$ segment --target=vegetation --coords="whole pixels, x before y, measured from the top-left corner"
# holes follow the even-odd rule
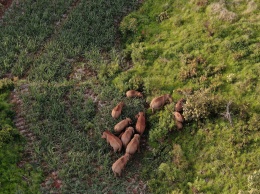
[[[259,124],[252,123],[259,119],[259,97],[255,95],[259,90],[259,80],[255,76],[259,76],[259,22],[254,19],[257,14],[256,8],[260,5],[254,1],[219,1],[151,1],[147,0],[139,10],[131,13],[121,23],[120,28],[125,39],[124,55],[133,61],[133,68],[122,73],[114,79],[115,86],[122,90],[126,88],[121,83],[129,83],[130,89],[132,76],[139,77],[142,84],[142,89],[148,94],[147,98],[167,92],[172,92],[175,102],[182,97],[186,99],[184,107],[184,115],[186,123],[183,131],[177,132],[172,116],[173,106],[169,105],[164,111],[148,117],[151,127],[149,133],[149,143],[154,149],[154,157],[160,157],[160,162],[156,161],[144,176],[148,181],[152,193],[217,193],[260,192],[249,184],[248,179],[254,171],[259,169],[259,159],[257,152],[259,152]],[[159,166],[155,173],[150,173],[155,165]]]
[[[6,78],[0,81],[1,161],[0,172],[8,178],[0,181],[2,193],[25,192],[29,184],[32,193],[42,192],[83,193],[140,193],[144,191],[152,193],[259,193],[260,144],[260,99],[259,95],[260,57],[260,27],[258,9],[260,5],[256,0],[219,1],[215,0],[146,0],[140,5],[135,1],[65,1],[25,0],[13,4],[0,23],[0,78],[11,76],[19,76],[16,84]],[[102,132],[107,129],[112,130],[114,125],[121,119],[129,117],[135,121],[135,115],[142,110],[146,110],[147,126],[140,152],[127,165],[122,178],[118,179],[114,178],[111,168],[113,162],[122,155],[113,153],[101,136]],[[37,137],[32,146],[33,154],[25,169],[17,167],[26,143],[12,124],[13,115],[8,100],[9,91],[14,87],[23,104],[20,109],[29,128]],[[152,98],[165,93],[171,93],[175,103],[169,104],[154,114],[146,107]],[[173,116],[174,105],[181,97],[186,99],[183,114],[185,118],[184,128],[178,132]],[[119,120],[113,120],[110,114],[113,107],[122,99],[126,105]],[[124,92],[129,89],[135,89],[144,93],[145,99],[127,99]],[[18,185],[25,173],[27,184]],[[10,146],[15,144],[15,149],[8,157]],[[28,92],[23,92],[24,87],[28,87]],[[8,185],[6,180],[15,180]],[[10,168],[15,171],[5,171]]]
[[[24,150],[25,141],[20,135],[18,131],[14,126],[12,121],[14,114],[11,108],[11,104],[7,103],[8,98],[10,91],[14,86],[13,82],[8,79],[1,79],[0,82],[0,174],[1,180],[0,178],[1,193],[12,193],[13,191],[26,193],[37,193],[39,187],[41,172],[29,163],[24,161],[21,168],[17,167],[17,163],[21,161]]]

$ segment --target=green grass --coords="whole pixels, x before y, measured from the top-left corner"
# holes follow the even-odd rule
[[[259,142],[259,124],[252,124],[253,119],[259,120],[259,98],[257,94],[259,90],[259,61],[259,22],[252,19],[256,14],[255,6],[260,6],[256,2],[250,6],[245,1],[237,3],[233,2],[221,4],[214,1],[146,1],[140,9],[125,17],[120,26],[125,40],[124,54],[133,64],[132,68],[116,77],[113,82],[118,89],[124,90],[132,87],[132,76],[140,78],[141,88],[147,95],[148,102],[153,96],[171,92],[175,102],[183,96],[192,104],[186,106],[184,113],[188,122],[185,127],[183,132],[175,132],[174,123],[171,119],[171,112],[167,111],[159,113],[155,116],[150,116],[148,120],[150,124],[149,141],[151,146],[156,150],[166,150],[163,154],[157,153],[159,157],[163,157],[156,173],[150,173],[148,164],[146,168],[144,175],[148,180],[152,193],[190,193],[194,192],[213,193],[233,193],[258,189],[249,186],[248,178],[255,170],[259,170],[259,159],[257,155]],[[221,114],[224,110],[228,101],[232,101],[231,110],[234,126],[229,126],[228,121],[221,119]],[[204,117],[208,120],[196,125],[191,117],[200,120]],[[194,92],[200,89],[209,90],[211,97],[202,92],[201,94]],[[171,147],[176,145],[180,146],[176,151]],[[197,108],[200,112],[199,116],[194,114]],[[218,96],[223,100],[217,102]],[[170,105],[167,109],[174,109]],[[155,165],[151,165],[152,170]]]
[[[30,177],[32,186],[30,191],[45,193],[55,192],[70,193],[116,193],[141,192],[144,185],[148,186],[145,192],[152,193],[246,193],[259,192],[259,130],[260,100],[259,96],[260,56],[259,49],[260,25],[257,9],[260,5],[257,1],[244,1],[224,2],[200,0],[186,1],[174,0],[147,0],[140,5],[135,1],[78,1],[54,2],[26,0],[13,5],[0,23],[0,78],[9,73],[20,78],[15,89],[23,101],[22,111],[29,129],[39,138],[33,145],[33,160],[38,162],[28,169],[35,169]],[[146,143],[141,146],[142,153],[137,154],[128,164],[121,179],[114,178],[111,168],[114,161],[123,154],[113,154],[110,147],[101,136],[102,132],[107,129],[112,131],[114,125],[121,119],[129,117],[135,121],[134,117],[138,112],[146,110],[147,128],[143,138]],[[144,108],[153,97],[170,92],[175,102],[182,97],[188,99],[184,111],[186,122],[182,131],[177,131],[172,115],[173,103],[154,114]],[[117,121],[111,118],[111,110],[122,99],[126,104],[121,116]],[[129,89],[135,89],[143,92],[146,99],[125,99],[125,92]],[[46,180],[54,172],[58,172],[58,178],[63,182],[60,189]],[[11,141],[17,142],[17,149],[11,157],[17,156],[12,165],[20,161],[18,156],[22,151],[23,141],[15,138]],[[19,189],[6,183],[4,192],[24,190],[29,185],[20,184]],[[228,102],[232,102],[230,106],[232,125],[223,116]],[[28,84],[29,93],[20,93],[22,84]],[[5,95],[3,106],[9,108]],[[22,174],[28,171],[22,171],[15,169]],[[7,145],[4,150],[10,150]]]
[[[12,121],[14,116],[14,112],[12,110],[12,105],[9,103],[7,101],[10,94],[10,90],[13,89],[14,85],[12,81],[8,79],[1,79],[0,82],[0,187],[0,192],[5,194],[10,193],[16,192],[23,193],[38,193],[40,186],[39,186],[41,179],[41,170],[37,168],[28,162],[24,161],[23,152],[25,151],[24,147],[26,143],[17,130],[14,126]],[[18,163],[21,163],[21,167],[18,167]]]
[[[106,84],[106,80],[118,70],[118,63],[113,62],[117,57],[118,52],[112,48],[119,39],[117,27],[123,15],[138,4],[134,1],[97,1],[73,3],[69,1],[64,4],[59,5],[60,2],[50,3],[46,1],[37,2],[25,1],[20,7],[13,6],[14,10],[6,14],[1,27],[4,31],[2,38],[7,41],[0,41],[4,49],[0,54],[5,63],[1,70],[1,76],[10,72],[15,76],[28,79],[19,81],[16,90],[24,102],[22,110],[29,128],[40,140],[33,143],[33,160],[38,161],[37,167],[42,169],[44,182],[38,192],[47,192],[57,191],[54,185],[46,181],[52,172],[58,172],[58,176],[62,183],[61,192],[90,193],[115,191],[124,192],[126,187],[120,187],[127,182],[126,178],[118,183],[114,183],[115,179],[111,171],[112,164],[121,154],[112,155],[109,147],[101,137],[102,132],[106,129],[112,130],[112,126],[116,123],[109,115],[112,108],[122,96],[110,84]],[[108,103],[101,111],[97,111],[97,104],[85,94],[88,89],[92,90],[99,100],[106,101],[114,100],[112,104]],[[94,73],[101,72],[98,76],[101,80],[84,76],[79,79],[70,79],[70,75],[74,75],[78,68]],[[133,100],[134,104],[128,107],[121,117],[129,116],[133,117],[140,110],[141,101]],[[21,94],[19,86],[25,83],[29,85],[29,93]],[[19,31],[20,21],[24,24],[24,29],[30,29],[33,22],[35,31]],[[32,12],[36,17],[37,21],[27,15]],[[112,60],[115,67],[107,71]],[[101,117],[105,117],[104,122],[100,122]],[[129,177],[133,176],[135,172],[130,172]],[[107,181],[102,177],[108,176]],[[13,36],[14,32],[18,36]]]
[[[34,53],[43,46],[45,40],[50,37],[53,32],[55,27],[55,23],[58,22],[63,13],[66,11],[72,2],[72,0],[64,2],[60,1],[51,2],[39,1],[26,0],[18,3],[14,3],[11,7],[9,11],[4,15],[2,23],[0,26],[1,32],[2,32],[0,36],[1,48],[0,56],[1,62],[0,77],[6,72],[12,71],[17,75],[21,76],[26,73],[32,64],[34,60]]]
[[[37,151],[36,157],[40,160],[47,161],[49,172],[58,171],[63,184],[62,191],[65,192],[69,191],[74,192],[107,192],[110,190],[117,190],[124,193],[125,188],[119,188],[118,185],[125,184],[126,178],[124,178],[118,183],[114,183],[114,176],[110,169],[113,161],[122,154],[112,154],[109,147],[101,137],[102,132],[106,129],[112,130],[112,126],[116,123],[109,114],[114,104],[110,104],[96,113],[96,105],[91,98],[85,97],[85,93],[87,89],[91,89],[96,92],[103,92],[100,97],[104,99],[115,98],[121,98],[116,93],[112,96],[109,86],[96,87],[88,83],[83,84],[78,88],[73,87],[74,82],[69,82],[60,84],[43,82],[36,84],[30,83],[30,95],[24,95],[23,99],[25,103],[25,111],[29,114],[26,118],[27,122],[32,124],[31,128],[37,136],[41,137],[41,141],[34,146]],[[136,112],[140,111],[141,104],[138,100],[126,101],[128,107],[125,111],[132,114],[131,117],[133,119]],[[131,177],[133,172],[129,171],[127,175]],[[123,112],[122,118],[126,117],[126,112]],[[46,192],[45,187],[42,192]]]
[[[20,136],[17,130],[15,136],[13,136],[13,140],[1,146],[0,155],[0,170],[1,180],[0,178],[1,187],[0,191],[5,194],[17,192],[22,193],[39,193],[40,185],[42,178],[42,172],[40,168],[35,165],[28,163],[30,162],[22,161],[23,157],[25,142]],[[19,162],[25,162],[20,164],[23,166],[18,167]]]

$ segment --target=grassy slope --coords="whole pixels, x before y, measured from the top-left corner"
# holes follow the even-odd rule
[[[212,7],[207,4],[198,6],[196,0],[191,3],[183,1],[158,1],[158,3],[148,1],[139,11],[131,14],[121,23],[121,28],[128,42],[126,50],[126,54],[130,54],[135,64],[134,68],[124,74],[129,74],[132,70],[136,76],[140,75],[144,80],[144,85],[145,89],[151,91],[159,89],[165,89],[169,91],[179,88],[186,88],[193,87],[198,88],[202,86],[207,86],[215,84],[216,89],[224,95],[229,96],[234,93],[238,94],[238,100],[243,101],[241,92],[238,91],[242,85],[246,85],[249,79],[255,82],[251,87],[258,83],[255,78],[259,75],[259,24],[258,20],[254,20],[257,15],[257,11],[252,11],[247,14],[242,14],[245,8],[245,3],[238,3],[236,6],[230,3],[231,10],[237,15],[236,20],[232,22],[223,21],[217,18],[219,13],[213,14]],[[197,58],[201,58],[202,62],[193,66],[188,60],[192,60]],[[189,75],[188,72],[192,67],[195,71],[194,75]],[[161,14],[165,17],[162,22],[157,22]],[[245,95],[251,95],[249,85]],[[254,72],[255,76],[248,77],[249,72]],[[255,108],[257,100],[253,104],[253,99],[249,100]],[[157,81],[159,78],[163,77],[160,85]],[[210,32],[215,34],[210,36]],[[228,79],[229,75],[233,78]],[[233,85],[232,81],[236,81]],[[205,77],[206,80],[201,79]]]
[[[259,170],[259,94],[259,40],[259,16],[253,2],[247,7],[246,0],[219,6],[212,1],[146,1],[138,11],[132,13],[123,20],[120,26],[125,43],[124,51],[118,52],[113,48],[117,39],[115,24],[119,23],[121,17],[137,5],[132,1],[74,1],[47,3],[43,1],[34,1],[26,0],[8,12],[1,26],[0,77],[11,71],[15,75],[29,78],[19,82],[17,88],[19,94],[19,86],[25,83],[29,84],[29,93],[22,96],[26,118],[29,127],[40,139],[34,144],[35,160],[42,164],[45,177],[56,171],[62,183],[62,192],[89,193],[123,192],[136,190],[140,193],[144,185],[139,176],[141,170],[143,180],[148,180],[150,191],[154,193],[178,192],[235,193],[240,190],[260,189],[256,186],[259,171],[254,174],[254,170]],[[183,131],[176,133],[171,114],[167,109],[152,115],[147,110],[150,152],[142,146],[143,154],[138,154],[129,164],[122,179],[114,179],[111,170],[111,165],[121,154],[111,154],[109,147],[100,137],[102,131],[113,127],[116,122],[110,118],[110,110],[118,101],[123,99],[127,106],[121,118],[128,116],[134,119],[136,112],[144,109],[144,101],[135,99],[129,100],[123,97],[125,90],[132,88],[142,90],[150,101],[153,96],[165,93],[171,93],[175,100],[183,96],[191,99],[199,88],[210,88],[211,93],[205,101],[214,95],[222,96],[220,110],[224,111],[226,102],[233,101],[231,108],[234,126],[230,127],[229,123],[217,114],[211,115],[197,126],[193,120],[187,123]],[[57,189],[47,180],[41,190],[46,193]],[[191,91],[190,96],[184,96]],[[20,24],[24,26],[21,31]],[[93,100],[97,96],[98,101]]]
[[[34,142],[32,159],[43,169],[44,181],[39,191],[46,192],[103,193],[111,191],[123,192],[134,189],[139,186],[138,169],[131,171],[121,180],[116,180],[111,171],[112,163],[122,154],[112,154],[110,148],[100,136],[105,129],[111,129],[117,121],[113,120],[110,115],[111,110],[122,96],[106,82],[108,71],[105,70],[112,59],[114,63],[114,69],[118,69],[116,62],[117,54],[113,47],[116,41],[116,25],[120,22],[120,18],[136,6],[136,1],[78,1],[61,4],[61,0],[50,3],[41,1],[32,1],[28,0],[18,5],[13,5],[13,10],[6,14],[1,27],[1,50],[0,54],[1,60],[1,76],[10,72],[14,75],[27,79],[19,80],[15,90],[23,102],[22,110],[29,128],[40,140]],[[123,112],[121,119],[127,116],[134,118],[134,114],[143,108],[140,100],[125,100],[128,105],[127,112]],[[60,183],[56,184],[53,177],[56,173],[63,186],[60,190]],[[21,94],[21,89],[28,86],[29,93]],[[98,76],[100,80],[95,77],[97,71],[101,72]],[[19,30],[22,22],[24,30]],[[93,101],[97,95],[99,101]],[[31,17],[31,13],[39,17]],[[111,76],[114,70],[110,68]],[[105,106],[101,109],[102,102]],[[130,181],[132,185],[126,185]],[[12,191],[17,191],[15,187]]]
[[[215,1],[148,1],[138,10],[125,17],[120,26],[126,42],[126,46],[124,52],[126,57],[132,59],[133,67],[115,78],[113,82],[119,90],[123,91],[130,88],[140,89],[146,92],[148,101],[155,95],[172,92],[175,102],[181,97],[187,97],[191,103],[193,98],[198,100],[193,101],[194,105],[203,106],[212,95],[217,101],[220,97],[223,101],[219,106],[221,112],[217,112],[213,115],[209,114],[203,124],[197,126],[193,121],[187,123],[183,131],[176,133],[167,131],[176,131],[168,110],[149,117],[150,131],[150,143],[154,148],[155,152],[154,157],[159,157],[162,162],[156,172],[151,173],[154,166],[145,170],[145,175],[150,178],[150,188],[154,193],[177,192],[236,193],[243,190],[257,189],[247,179],[255,170],[259,172],[259,124],[258,125],[260,108],[259,89],[260,57],[259,48],[259,14],[257,10],[259,3],[242,1],[222,3]],[[234,124],[232,128],[228,122],[222,119],[220,113],[225,112],[225,105],[228,101],[232,101],[231,110]],[[187,106],[185,115],[188,121],[191,115],[188,111],[196,111],[191,106]],[[201,89],[211,91],[209,96],[202,92],[193,92]],[[210,111],[212,105],[208,104],[207,110]],[[174,108],[170,105],[168,109]],[[259,179],[255,182],[259,184]]]

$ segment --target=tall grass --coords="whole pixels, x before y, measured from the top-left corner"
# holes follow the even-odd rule
[[[132,170],[128,170],[126,177],[115,182],[114,176],[111,170],[112,161],[118,158],[121,154],[113,154],[106,142],[101,139],[101,135],[104,130],[111,130],[116,123],[110,115],[111,109],[117,101],[111,103],[107,103],[106,106],[97,109],[98,103],[94,103],[92,98],[84,93],[88,90],[99,93],[98,99],[109,100],[109,98],[120,99],[121,95],[118,93],[113,93],[110,87],[106,86],[98,86],[87,83],[75,88],[72,82],[64,82],[61,84],[44,82],[35,84],[31,81],[29,92],[30,94],[23,95],[24,106],[24,110],[27,114],[26,119],[29,124],[30,122],[30,127],[41,140],[35,143],[35,159],[46,162],[47,166],[44,173],[58,172],[59,176],[62,181],[62,192],[106,192],[110,191],[125,192],[125,188],[120,185],[126,184],[127,177],[134,176]],[[130,100],[125,99],[127,107],[122,114],[122,118],[127,116],[133,119],[135,114],[143,109],[142,102],[136,99]],[[55,188],[51,187],[42,187],[42,192],[55,191]]]
[[[119,185],[115,183],[111,169],[112,162],[118,158],[119,154],[115,155],[111,154],[109,147],[101,138],[101,133],[106,129],[111,130],[116,122],[110,118],[110,110],[123,95],[113,88],[106,81],[117,69],[116,63],[108,75],[105,69],[109,69],[110,62],[117,57],[117,51],[113,48],[118,40],[118,32],[117,27],[122,17],[137,5],[137,1],[81,1],[77,2],[69,1],[63,2],[31,1],[27,0],[13,5],[12,10],[5,15],[1,24],[2,49],[0,53],[2,61],[0,78],[8,73],[27,79],[18,83],[17,90],[21,96],[23,103],[22,111],[28,124],[28,128],[40,139],[33,144],[34,152],[32,156],[37,163],[37,167],[42,169],[45,175],[40,192],[63,192],[88,193],[116,191],[125,192],[126,188],[119,186],[126,183],[126,179],[121,180]],[[80,82],[69,77],[73,70],[79,63],[82,69],[92,71],[104,71],[98,76],[99,80],[94,77],[86,77]],[[130,100],[128,109],[123,112],[122,118],[126,116],[133,117],[142,107],[142,102],[134,100],[132,106]],[[50,178],[56,171],[62,183],[61,190],[54,185],[54,180]],[[26,83],[29,87],[29,93],[20,93],[19,85]],[[92,94],[99,98],[92,99]],[[89,89],[94,93],[88,94]],[[133,172],[128,174],[133,177]],[[102,102],[106,106],[101,107]],[[102,178],[107,175],[107,179]]]
[[[37,1],[28,0],[20,2],[15,1],[9,10],[4,16],[0,24],[0,28],[1,32],[0,39],[1,48],[0,55],[1,62],[0,69],[0,76],[1,78],[4,74],[13,70],[16,75],[22,75],[29,69],[33,59],[31,59],[32,55],[41,47],[44,42],[54,31],[55,23],[59,20],[62,15],[68,8],[72,2],[71,0],[65,2],[61,1],[53,1],[49,2],[45,1]]]

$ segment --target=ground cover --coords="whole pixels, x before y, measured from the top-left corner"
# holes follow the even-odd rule
[[[114,88],[106,84],[105,69],[117,56],[117,50],[109,48],[114,46],[118,40],[116,27],[120,21],[121,17],[138,4],[136,2],[122,1],[107,2],[103,1],[93,1],[88,3],[84,1],[71,1],[61,6],[58,2],[47,3],[40,1],[33,2],[25,1],[18,6],[13,6],[13,12],[7,13],[3,19],[2,50],[1,55],[3,64],[1,71],[1,76],[8,76],[18,80],[14,96],[19,96],[14,100],[20,102],[19,109],[23,116],[21,119],[26,125],[21,126],[36,138],[30,145],[30,158],[38,168],[42,168],[43,174],[42,181],[39,192],[62,192],[89,193],[102,192],[107,193],[116,191],[123,192],[134,190],[138,192],[146,189],[145,184],[140,181],[137,168],[118,183],[114,181],[111,171],[112,162],[119,156],[111,153],[109,148],[101,138],[102,131],[113,126],[116,122],[109,117],[111,108],[121,96]],[[128,108],[132,118],[137,109],[142,103],[134,99],[134,104]],[[24,29],[29,31],[18,30],[17,21],[24,22]],[[105,77],[101,81],[96,78],[97,72],[103,69],[100,78]],[[39,15],[37,21],[29,17],[29,13],[35,16]],[[105,103],[112,100],[114,103]],[[112,75],[114,70],[110,69]],[[100,122],[101,118],[105,122]],[[31,29],[33,24],[35,28]]]
[[[37,193],[40,187],[39,186],[41,179],[41,171],[27,161],[23,161],[22,169],[18,166],[19,162],[23,159],[24,147],[26,143],[24,138],[20,135],[13,122],[14,116],[14,111],[12,110],[12,106],[8,101],[11,90],[14,88],[14,82],[8,79],[1,79],[0,82],[0,174],[1,180],[0,178],[1,193],[12,193],[14,190],[18,192]]]
[[[175,102],[182,97],[187,100],[183,113],[187,122],[183,131],[177,133],[172,114],[174,109],[173,105],[168,106],[165,110],[155,115],[148,115],[150,127],[148,144],[154,148],[154,157],[160,158],[149,168],[144,171],[144,176],[148,177],[150,188],[153,193],[222,193],[257,192],[257,187],[251,187],[250,177],[259,173],[259,148],[259,124],[252,124],[259,119],[259,97],[256,95],[259,91],[259,62],[259,21],[254,18],[260,18],[257,10],[259,3],[255,1],[237,1],[233,2],[225,1],[151,1],[147,0],[139,10],[131,13],[121,23],[120,28],[125,39],[124,57],[131,61],[132,66],[129,70],[121,72],[113,81],[116,87],[121,91],[132,88],[144,91],[147,95],[148,103],[153,96],[171,92]],[[158,171],[153,171],[154,165],[158,166]],[[227,119],[230,112],[232,119]]]
[[[17,1],[4,16],[0,26],[1,30],[0,39],[0,77],[8,76],[16,80],[15,91],[16,100],[20,102],[19,111],[26,128],[33,137],[33,141],[27,140],[30,150],[30,161],[39,172],[30,178],[35,186],[41,181],[40,188],[31,187],[43,193],[55,192],[61,193],[250,193],[259,191],[259,123],[259,60],[259,15],[256,9],[260,6],[257,1],[178,1],[168,0],[146,1],[136,10],[122,20],[122,17],[137,7],[138,1],[79,1],[53,2],[25,0],[21,2]],[[121,154],[113,154],[110,148],[101,138],[101,133],[107,129],[112,129],[116,122],[110,115],[112,108],[121,100],[125,101],[126,106],[120,119],[130,117],[134,120],[135,113],[146,110],[147,129],[142,140],[141,153],[136,155],[127,166],[121,179],[114,178],[111,169],[112,164]],[[172,103],[154,114],[146,108],[152,97],[169,92],[175,101],[182,97],[186,98],[184,113],[186,121],[183,131],[177,131],[172,114],[174,108]],[[136,89],[144,93],[145,99],[127,99],[124,92],[129,89]],[[25,144],[19,144],[18,151]],[[13,187],[8,191],[18,191]],[[232,116],[228,121],[227,113]]]

